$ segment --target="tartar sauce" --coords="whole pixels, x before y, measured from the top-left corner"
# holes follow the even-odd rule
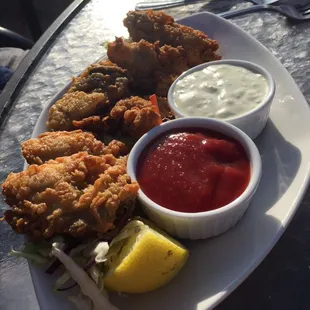
[[[267,81],[263,75],[235,65],[222,64],[220,65],[211,65],[201,70],[192,73],[179,80],[176,84],[174,89],[173,96],[174,102],[179,111],[186,116],[201,116],[212,117],[220,119],[224,119],[239,116],[253,109],[263,101],[268,93],[268,85]]]

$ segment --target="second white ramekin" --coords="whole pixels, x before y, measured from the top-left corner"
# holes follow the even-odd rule
[[[177,118],[184,117],[188,117],[180,112],[174,102],[173,95],[174,89],[179,80],[192,73],[203,69],[209,66],[225,64],[237,66],[246,68],[252,71],[263,75],[266,80],[268,84],[268,93],[263,101],[255,108],[247,112],[242,115],[229,118],[222,120],[236,126],[247,134],[251,139],[255,139],[259,135],[266,125],[269,115],[270,109],[273,99],[275,92],[275,82],[273,78],[269,72],[264,68],[258,65],[251,62],[241,60],[229,59],[224,59],[222,60],[209,62],[194,67],[186,71],[181,75],[177,78],[171,86],[168,93],[168,102],[170,107]]]
[[[251,174],[249,183],[246,189],[237,199],[225,206],[215,210],[196,213],[186,213],[170,210],[163,207],[154,202],[145,195],[140,188],[138,197],[148,217],[161,228],[170,234],[177,237],[187,239],[203,239],[219,235],[231,228],[240,220],[247,208],[259,184],[261,176],[261,160],[259,152],[253,141],[243,132],[234,126],[225,122],[214,119],[190,117],[170,121],[154,128],[140,138],[131,151],[128,159],[127,168],[127,172],[133,180],[137,181],[136,174],[137,163],[140,155],[146,146],[158,136],[168,131],[175,129],[186,130],[186,128],[201,128],[202,130],[209,129],[223,134],[239,141],[244,148],[249,158],[251,169]]]

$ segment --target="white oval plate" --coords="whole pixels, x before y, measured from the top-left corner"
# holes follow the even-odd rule
[[[211,309],[227,296],[251,273],[270,251],[284,231],[295,213],[307,188],[309,178],[310,140],[310,115],[308,105],[305,99],[290,75],[278,60],[261,44],[241,29],[224,19],[210,13],[200,13],[183,19],[178,22],[203,31],[219,42],[221,55],[225,58],[247,60],[258,64],[269,70],[276,80],[277,88],[268,123],[262,134],[255,141],[262,157],[263,169],[262,179],[258,190],[248,210],[242,220],[230,231],[218,237],[202,241],[185,242],[190,251],[190,257],[184,269],[170,284],[161,289],[150,293],[125,297],[111,296],[111,301],[122,309],[129,310],[167,310],[176,309],[180,310]],[[39,269],[31,266],[31,272],[39,303],[42,310],[67,309],[74,309],[66,299],[66,294],[53,292],[51,287],[53,280]],[[56,96],[43,110],[34,129],[33,136],[37,136],[46,130],[45,123],[49,108],[62,93]]]

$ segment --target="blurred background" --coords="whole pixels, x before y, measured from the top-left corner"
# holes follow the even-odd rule
[[[74,0],[0,0],[0,27],[3,27],[15,32],[35,42],[38,38],[53,22]]]

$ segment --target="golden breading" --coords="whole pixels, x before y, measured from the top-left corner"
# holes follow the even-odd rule
[[[68,92],[81,91],[88,93],[92,93],[95,92],[104,93],[108,99],[109,102],[113,104],[119,100],[129,95],[128,83],[129,83],[128,77],[127,70],[120,67],[108,60],[91,65],[78,77],[73,78],[72,85]]]
[[[40,135],[36,138],[25,141],[22,145],[22,153],[28,164],[36,164],[41,165],[46,161],[59,157],[68,156],[83,151],[85,151],[92,155],[99,155],[104,154],[104,149],[105,147],[103,143],[95,138],[93,134],[79,130],[69,132],[65,131],[47,132]]]
[[[136,43],[129,43],[125,41],[121,38],[115,38],[117,39],[113,42],[108,43],[108,47],[107,52],[109,59],[118,64],[118,65],[127,69],[131,77],[130,89],[135,92],[142,94],[151,94],[156,91],[155,72],[159,65],[154,45],[148,42],[144,41]]]
[[[103,120],[106,124],[105,127],[108,128],[110,127],[113,132],[113,127],[125,134],[131,136],[138,138],[147,132],[151,129],[157,126],[161,123],[161,116],[155,112],[151,102],[140,97],[135,97],[128,98],[119,101],[111,110],[108,117]]]
[[[155,50],[155,46],[153,44],[143,40],[137,43],[135,42],[128,43],[122,38],[116,38],[114,42],[109,42],[107,52],[108,56],[113,62],[122,67],[127,69],[134,78],[139,77],[141,78],[150,76],[153,72],[158,66],[157,54]]]
[[[167,104],[166,98],[159,98],[158,102],[159,110],[162,115],[157,113],[150,101],[137,96],[132,97],[120,100],[116,104],[109,112],[106,116],[95,116],[86,118],[80,121],[75,121],[74,125],[79,128],[85,130],[93,131],[99,134],[102,133],[104,138],[108,135],[116,136],[117,139],[121,140],[125,137],[133,137],[135,140],[154,127],[158,125],[162,122],[162,119],[173,118],[173,116]],[[107,148],[109,148],[108,144]]]
[[[174,47],[182,46],[185,50],[187,55],[187,62],[190,67],[209,61],[220,59],[221,57],[215,53],[218,49],[218,45],[216,41],[209,38],[206,34],[201,31],[176,23],[172,17],[162,12],[155,12],[151,10],[146,11],[129,11],[126,18],[124,20],[124,24],[128,29],[130,35],[133,41],[137,42],[143,39],[150,42],[154,42],[159,41],[161,45],[170,45]]]
[[[51,160],[42,165],[31,165],[24,172],[10,174],[2,185],[2,190],[7,203],[12,208],[5,212],[4,218],[16,232],[29,235],[38,238],[50,238],[57,234],[65,234],[77,237],[91,235],[102,234],[114,228],[114,222],[116,218],[118,209],[132,204],[138,192],[138,184],[130,181],[130,177],[126,174],[126,158],[117,159],[112,155],[95,156],[89,155],[84,151],[70,156],[57,158],[56,160]]]
[[[113,140],[104,148],[103,153],[106,154],[111,154],[116,157],[127,155],[129,152],[129,148],[122,142],[117,140]]]
[[[144,95],[155,93],[160,96],[167,96],[168,90],[171,85],[178,75],[188,69],[185,52],[182,47],[172,47],[167,45],[160,47],[158,42],[152,44],[144,40],[140,40],[139,42],[127,42],[121,38],[117,38],[114,42],[109,42],[107,53],[109,58],[118,65],[127,69],[129,74],[132,78],[130,84],[130,88],[134,91]]]
[[[88,131],[94,132],[98,132],[102,131],[103,124],[102,120],[103,116],[95,115],[94,116],[90,116],[78,121],[73,121],[73,124],[76,128]]]
[[[46,124],[49,129],[54,130],[69,130],[74,129],[72,122],[75,120],[80,120],[84,118],[94,114],[108,104],[106,99],[106,95],[102,93],[94,93],[88,94],[81,91],[76,91],[78,92],[67,93],[51,107],[49,112],[48,119]]]

